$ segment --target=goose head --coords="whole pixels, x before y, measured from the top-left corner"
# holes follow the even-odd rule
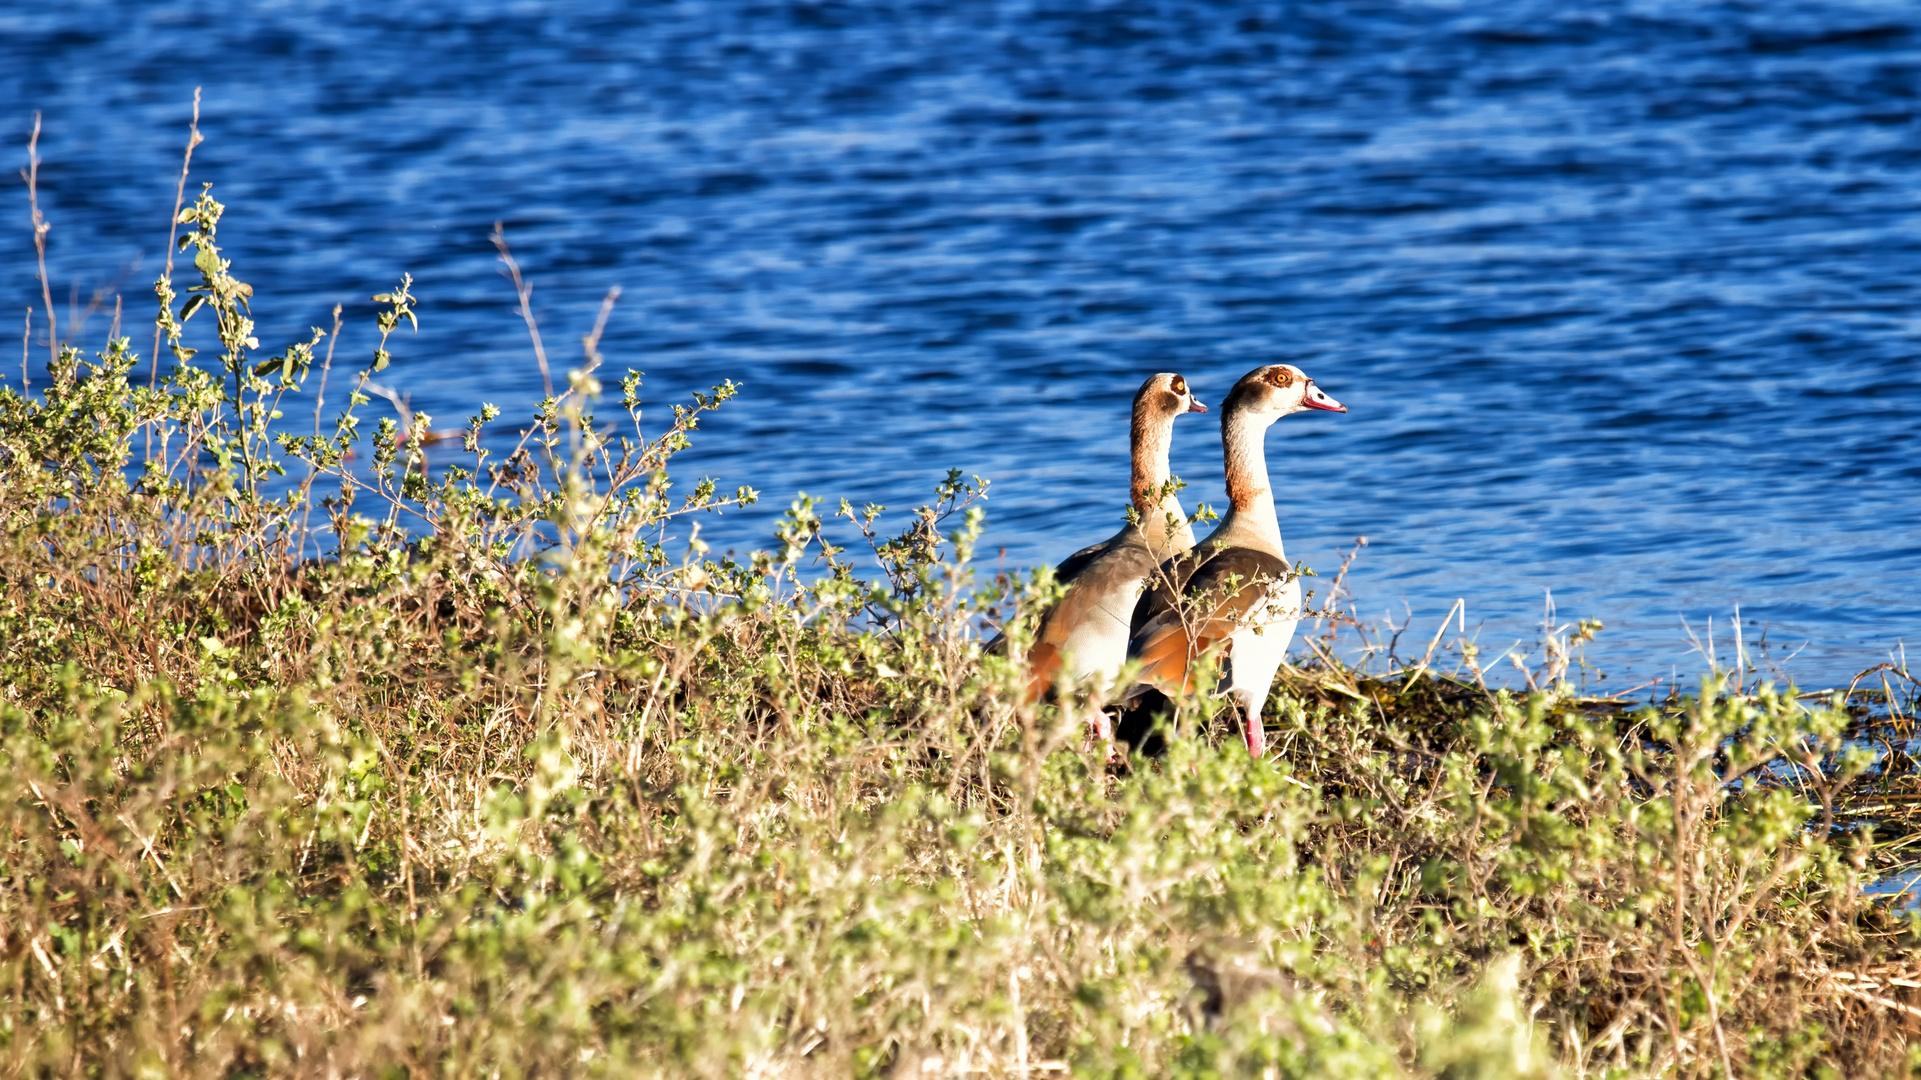
[[[1137,418],[1152,418],[1169,422],[1179,415],[1190,412],[1208,412],[1207,406],[1195,398],[1185,378],[1177,373],[1159,373],[1148,378],[1138,390],[1134,400],[1134,411]]]
[[[1298,368],[1287,364],[1273,364],[1257,368],[1243,376],[1231,389],[1223,408],[1227,414],[1246,415],[1270,423],[1284,416],[1309,409],[1345,413],[1348,409],[1316,386],[1313,380]]]

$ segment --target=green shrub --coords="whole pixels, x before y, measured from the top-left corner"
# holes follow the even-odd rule
[[[1258,762],[1209,725],[1206,701],[1176,703],[1201,734],[1111,770],[1054,705],[1026,703],[1017,661],[1048,578],[980,580],[970,568],[987,485],[951,474],[897,537],[880,532],[879,508],[839,508],[876,570],[830,543],[817,499],[795,500],[766,553],[716,560],[681,520],[756,496],[674,488],[667,467],[731,383],[645,426],[638,373],[619,381],[627,436],[604,435],[598,330],[517,449],[497,461],[482,445],[489,405],[445,448],[425,415],[360,430],[395,333],[416,319],[411,279],[376,299],[378,345],[327,426],[321,412],[341,326],[259,359],[246,287],[215,243],[222,207],[206,192],[180,216],[198,277],[181,302],[163,277],[158,325],[176,364],[150,389],[125,338],[91,358],[65,347],[37,394],[0,390],[0,1060],[9,1075],[988,1075],[1433,1077],[1905,1075],[1917,1016],[1913,921],[1859,899],[1868,868],[1889,858],[1848,806],[1902,778],[1865,751],[1848,705],[1708,680],[1695,698],[1637,711],[1578,698],[1564,682],[1520,695],[1405,668],[1373,679],[1331,663],[1287,672],[1271,706],[1276,755]],[[219,347],[209,363],[185,343],[207,320]],[[291,419],[310,382],[317,398],[311,432]],[[987,624],[1009,629],[1008,656],[982,650]]]

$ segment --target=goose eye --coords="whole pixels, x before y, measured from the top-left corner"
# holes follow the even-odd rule
[[[1170,383],[1172,389],[1176,394],[1185,395],[1189,392],[1183,376],[1176,375]]]
[[[1285,388],[1291,385],[1293,379],[1292,372],[1285,367],[1276,367],[1269,376],[1269,381],[1278,388]]]

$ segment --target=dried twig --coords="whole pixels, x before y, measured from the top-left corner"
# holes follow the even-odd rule
[[[57,319],[51,300],[50,285],[46,265],[46,237],[51,228],[44,218],[37,201],[37,179],[40,160],[37,153],[37,144],[41,131],[41,114],[36,111],[29,143],[29,165],[22,173],[27,183],[43,304],[48,323],[48,345],[50,366],[58,359]],[[31,388],[27,372],[23,366],[23,391]]]
[[[531,308],[532,284],[524,280],[517,262],[514,258],[505,239],[503,224],[497,220],[491,238],[498,251],[500,260],[505,266],[516,291],[518,311],[528,328],[543,382],[545,397],[551,399],[555,396],[548,361],[537,323]]]

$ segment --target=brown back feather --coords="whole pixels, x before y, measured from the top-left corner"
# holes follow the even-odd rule
[[[1153,559],[1142,546],[1108,541],[1077,553],[1063,564],[1060,571],[1067,587],[1059,601],[1043,613],[1029,657],[1030,677],[1028,700],[1034,699],[1051,687],[1065,658],[1064,650],[1066,643],[1115,589],[1115,576],[1131,581],[1140,578]]]
[[[1230,639],[1263,604],[1275,586],[1292,575],[1285,560],[1255,549],[1237,547],[1191,552],[1162,564],[1161,582],[1142,597],[1132,616],[1129,656],[1143,663],[1138,682],[1172,696],[1187,689],[1190,662]],[[1168,580],[1180,589],[1178,602]],[[1181,608],[1187,606],[1185,622]]]

